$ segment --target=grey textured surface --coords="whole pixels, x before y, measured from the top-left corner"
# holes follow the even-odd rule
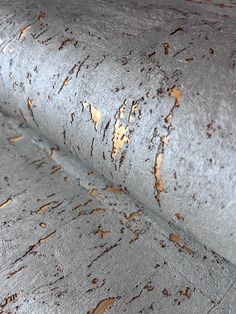
[[[50,141],[66,150],[110,180],[124,187],[137,199],[156,212],[174,220],[176,211],[186,218],[182,225],[202,241],[235,263],[236,242],[235,232],[236,172],[235,72],[235,4],[230,2],[223,5],[218,2],[174,1],[117,2],[105,1],[72,1],[40,1],[36,6],[34,1],[1,1],[1,82],[0,90],[2,111],[27,120],[28,124],[46,136]],[[91,118],[91,104],[102,114],[97,129]],[[156,159],[161,153],[162,157],[158,178],[153,175]],[[123,146],[114,150],[115,129],[119,134]],[[155,179],[164,180],[164,192],[157,191]],[[174,85],[180,97],[178,104],[170,91]],[[172,120],[165,123],[165,118],[172,112]],[[163,139],[170,142],[165,149]],[[83,104],[88,106],[83,110]]]
[[[236,312],[235,287],[236,241],[235,231],[236,183],[236,107],[235,99],[236,26],[236,4],[232,1],[145,1],[58,1],[12,1],[0,0],[0,100],[1,122],[0,163],[1,257],[0,261],[2,310],[20,313],[92,313],[101,300],[111,297],[116,301],[109,311],[113,313],[232,313]]]
[[[69,160],[67,165],[65,158],[58,151],[50,159],[51,152],[47,147],[47,143],[39,137],[28,133],[27,129],[23,129],[15,122],[0,116],[1,152],[0,172],[1,202],[10,200],[5,206],[1,206],[1,255],[0,268],[1,272],[0,297],[2,310],[8,313],[80,313],[92,312],[101,301],[108,298],[116,298],[116,302],[108,313],[217,313],[218,309],[223,309],[221,313],[234,313],[235,305],[235,297],[236,267],[214,252],[203,246],[193,237],[172,223],[153,215],[131,199],[127,193],[110,192],[108,183],[90,171],[73,164],[73,160]],[[60,158],[64,160],[65,170],[58,162]],[[139,216],[133,214],[142,211]]]

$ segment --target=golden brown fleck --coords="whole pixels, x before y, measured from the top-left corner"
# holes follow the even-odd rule
[[[69,39],[65,39],[67,40],[64,40],[59,48],[59,50],[61,50],[67,45],[71,43],[72,43],[73,40]]]
[[[98,128],[98,126],[100,122],[101,118],[101,113],[98,109],[97,110],[95,106],[91,104],[90,107],[91,117],[94,124],[96,131]]]
[[[129,241],[129,244],[131,244],[139,239],[139,234],[140,236],[141,231],[137,229],[135,230],[134,230],[131,228],[129,228],[135,236],[134,238]]]
[[[192,289],[191,291],[190,287],[187,287],[182,289],[179,291],[179,293],[182,297],[183,296],[190,298],[192,295]]]
[[[178,220],[180,221],[184,221],[185,219],[185,218],[182,214],[178,213],[175,214],[175,215]]]
[[[113,193],[120,194],[125,193],[124,190],[114,187],[110,186],[112,187],[108,187],[107,186],[106,191]]]
[[[22,41],[23,41],[26,35],[27,31],[31,29],[32,27],[32,25],[30,24],[28,25],[24,28],[21,30],[20,29],[19,40]]]
[[[106,212],[106,209],[104,208],[96,208],[91,211],[90,212],[91,215],[97,215],[102,214]]]
[[[95,277],[96,278],[93,278],[91,283],[94,285],[98,283],[99,279]]]
[[[180,235],[176,234],[170,234],[169,239],[172,243],[173,242],[178,245],[181,245],[182,239]]]
[[[17,136],[12,136],[7,139],[11,142],[17,142],[22,140],[23,139],[23,135],[19,135]]]
[[[9,198],[7,200],[0,204],[0,209],[4,208],[10,204],[12,200],[13,199]]]
[[[175,86],[174,86],[168,90],[169,94],[169,96],[174,97],[175,99],[175,106],[178,107],[180,106],[180,102],[182,95],[182,91]]]
[[[104,314],[106,311],[107,310],[112,307],[115,302],[116,304],[117,299],[113,297],[114,298],[108,298],[104,299],[98,303],[97,307],[92,311],[89,311],[88,314]]]
[[[53,147],[50,149],[49,158],[50,158],[54,160],[55,158],[55,157],[57,150],[55,147]]]
[[[68,85],[70,81],[69,77],[66,77],[66,78],[63,82],[58,92],[58,94],[61,92],[64,87],[68,86]]]
[[[143,211],[140,210],[136,212],[130,214],[129,216],[125,215],[125,218],[129,221],[135,221],[139,219],[143,214]]]
[[[163,43],[164,51],[165,55],[169,55],[171,51],[171,47],[169,43]]]
[[[46,223],[41,223],[38,225],[42,228],[46,228]]]
[[[111,231],[107,230],[103,230],[100,226],[98,229],[99,230],[94,231],[94,234],[99,236],[100,237],[102,238],[100,239],[104,239],[111,235]]]
[[[169,140],[169,135],[165,136],[164,135],[161,139],[163,151],[165,150],[168,144]]]
[[[56,231],[54,231],[52,232],[45,237],[40,239],[39,238],[38,244],[40,244],[40,245],[45,243],[46,241],[54,235],[55,235]]]
[[[154,288],[154,287],[151,282],[149,283],[148,283],[144,286],[144,290],[148,291],[149,292],[155,289]]]
[[[93,190],[88,193],[93,196],[98,198],[102,196],[102,194],[97,191],[98,190],[92,189]]]
[[[161,176],[160,171],[163,160],[163,155],[164,154],[160,153],[158,155],[157,153],[156,160],[154,169],[155,181],[155,185],[158,195],[162,192],[164,191],[164,183]]]
[[[122,147],[124,144],[128,143],[129,138],[125,135],[128,130],[128,127],[124,127],[120,126],[120,122],[118,121],[116,121],[115,125],[115,129],[113,139],[113,146],[112,155],[111,155],[113,160],[118,152]]]
[[[4,303],[0,304],[0,307],[3,308],[10,303],[16,301],[19,297],[20,294],[19,293],[15,293],[15,294],[8,296],[4,298]]]
[[[52,168],[52,172],[49,174],[53,175],[58,173],[62,171],[63,169],[63,167],[59,165],[57,166],[53,166]]]
[[[44,215],[46,211],[51,203],[47,203],[47,204],[42,205],[36,212],[39,214],[43,215],[43,213]]]
[[[113,147],[111,155],[112,160],[114,160],[115,157],[124,144],[127,144],[129,139],[126,135],[127,132],[129,128],[126,125],[125,127],[121,125],[121,123],[120,119],[123,119],[125,110],[125,101],[124,104],[121,106],[116,114],[116,120],[114,128],[114,133],[112,141],[113,141]]]
[[[171,124],[172,120],[172,114],[171,113],[168,115],[167,116],[165,119],[165,123],[170,124]]]
[[[129,124],[133,119],[135,117],[133,117],[135,114],[138,106],[137,102],[134,101],[132,104],[129,116]]]
[[[28,99],[27,102],[28,109],[31,110],[33,107],[34,106],[33,101],[32,99]]]
[[[64,182],[68,183],[69,181],[69,179],[66,175],[64,178]]]

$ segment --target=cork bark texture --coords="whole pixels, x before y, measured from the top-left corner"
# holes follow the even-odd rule
[[[175,313],[225,313],[235,307],[234,291],[236,255],[236,96],[236,33],[236,4],[232,1],[164,0],[128,1],[88,0],[48,1],[0,0],[0,85],[1,139],[0,148],[1,192],[0,196],[1,226],[1,237],[2,311],[18,313],[104,313]]]

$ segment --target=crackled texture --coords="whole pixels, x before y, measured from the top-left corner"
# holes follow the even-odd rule
[[[230,308],[233,314],[236,308],[235,297],[236,267],[222,257],[199,242],[191,235],[171,222],[150,213],[142,204],[135,201],[126,192],[118,190],[107,181],[58,150],[51,155],[53,146],[18,122],[10,120],[0,114],[1,153],[0,172],[0,197],[1,205],[0,232],[1,246],[0,273],[1,277],[0,290],[0,306],[3,313],[81,313],[104,313],[105,309],[111,313],[187,313],[219,313],[220,308],[224,314]],[[10,142],[9,137],[22,135],[22,141]]]
[[[234,213],[236,198],[236,165],[235,54],[235,25],[236,7],[233,2],[205,1],[131,1],[73,1],[42,1],[36,5],[34,1],[1,1],[0,21],[1,61],[1,111],[21,119],[58,146],[62,148],[118,185],[158,214],[174,219],[177,211],[185,218],[181,225],[220,253],[236,263],[235,217]]]
[[[200,313],[234,311],[235,302],[234,267],[226,262],[223,257],[236,264],[235,210],[236,206],[236,133],[235,76],[236,52],[235,41],[236,5],[233,1],[181,0],[176,1],[164,0],[129,1],[89,0],[48,1],[0,0],[0,111],[19,120],[21,126],[2,127],[0,147],[1,186],[0,205],[4,227],[10,220],[8,234],[1,229],[2,270],[9,274],[17,271],[10,265],[29,259],[33,268],[28,268],[23,264],[18,266],[20,279],[2,282],[2,310],[20,301],[22,314],[29,305],[29,312],[56,312],[57,286],[48,274],[55,260],[65,259],[68,273],[72,272],[66,280],[67,285],[73,286],[74,292],[60,284],[60,298],[68,290],[63,298],[63,311],[75,312],[76,307],[81,306],[80,313],[98,313],[107,308],[110,312],[147,313],[151,311],[165,313],[190,313],[197,308]],[[84,294],[75,271],[81,274],[83,262],[90,268],[95,265],[97,270],[109,271],[111,293],[98,293],[97,286],[104,284],[94,277],[90,292]],[[160,274],[148,266],[160,251],[167,251],[165,257],[173,260],[174,265],[169,272],[162,270],[159,280],[173,284],[172,288],[165,287],[157,293],[153,281]],[[42,262],[35,262],[38,252],[55,240],[55,255]],[[214,279],[207,278],[205,260],[197,257],[204,254],[204,250],[213,254],[210,274],[214,273]],[[57,220],[52,214],[61,210],[63,219],[60,223],[61,232],[43,220],[48,214],[54,227]],[[143,275],[139,285],[133,275],[137,267]],[[218,262],[227,265],[222,275],[217,272]],[[130,236],[123,245],[122,238],[127,226]],[[3,179],[7,170],[13,178],[8,184]],[[93,252],[95,241],[99,241],[99,253]],[[16,217],[26,214],[22,226]],[[181,263],[191,260],[186,270]],[[22,299],[19,289],[25,291],[26,297]],[[157,251],[153,233],[160,245]],[[91,291],[99,294],[96,298],[89,295]],[[210,252],[210,248],[215,250],[221,257]],[[53,289],[52,298],[45,296]],[[52,256],[48,247],[44,254]],[[192,270],[199,263],[201,270]],[[182,276],[187,280],[181,287]],[[40,219],[36,228],[34,220]],[[143,232],[142,221],[147,228]],[[117,224],[125,224],[117,230]],[[83,280],[87,273],[82,270]],[[112,254],[105,263],[107,254]],[[129,245],[136,247],[133,252]],[[77,196],[82,198],[77,204]],[[78,304],[78,295],[82,298]]]

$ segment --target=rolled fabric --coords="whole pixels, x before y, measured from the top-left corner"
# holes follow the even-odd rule
[[[236,198],[236,122],[235,88],[236,84],[235,67],[236,60],[235,43],[235,5],[230,3],[220,6],[217,1],[210,3],[191,1],[144,1],[138,0],[130,2],[95,1],[43,1],[36,5],[34,1],[8,1],[2,0],[0,12],[0,42],[1,46],[0,63],[1,67],[0,104],[1,111],[21,119],[51,141],[127,191],[149,209],[170,219],[177,219],[199,239],[232,261],[236,262],[235,216]]]

